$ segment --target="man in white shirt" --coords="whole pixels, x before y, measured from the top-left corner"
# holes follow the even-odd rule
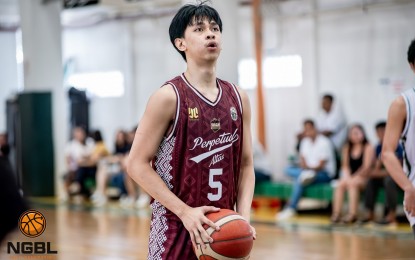
[[[305,186],[318,183],[329,183],[335,174],[336,164],[334,152],[332,145],[329,139],[323,135],[319,134],[312,120],[304,120],[304,137],[301,141],[300,146],[300,166],[290,166],[285,169],[285,173],[289,176],[294,178],[295,180],[293,184],[293,191],[288,206],[280,213],[276,215],[276,220],[284,220],[294,216],[296,213],[297,206],[303,192]]]
[[[347,133],[347,123],[344,115],[338,103],[336,105],[334,102],[334,96],[327,94],[322,97],[322,108],[317,117],[316,122],[316,127],[319,132],[329,138],[332,142],[338,152],[341,151],[343,145],[346,139]]]
[[[76,193],[79,188],[78,185],[71,186],[74,182],[76,178],[77,171],[79,167],[79,162],[83,159],[91,155],[94,148],[94,142],[91,138],[87,138],[85,130],[81,127],[75,127],[72,132],[73,139],[66,145],[65,150],[65,159],[67,168],[67,172],[65,178],[65,184],[66,194],[61,195],[63,200],[66,200],[68,193]]]

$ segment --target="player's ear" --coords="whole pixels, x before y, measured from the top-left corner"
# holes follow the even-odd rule
[[[174,41],[174,43],[176,47],[179,51],[185,51],[186,49],[186,43],[184,39],[185,38],[176,38]]]

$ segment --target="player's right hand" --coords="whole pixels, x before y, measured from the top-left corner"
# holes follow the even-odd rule
[[[207,246],[205,244],[213,242],[213,239],[209,236],[207,232],[203,226],[205,224],[219,231],[220,227],[207,218],[205,215],[210,212],[217,212],[221,209],[216,207],[210,206],[203,206],[194,208],[190,207],[185,211],[181,215],[181,221],[183,222],[184,226],[188,231],[190,235],[193,246],[196,248],[198,244],[202,245],[206,250]]]
[[[412,186],[411,188],[405,189],[404,198],[404,208],[411,216],[415,216],[415,187]]]

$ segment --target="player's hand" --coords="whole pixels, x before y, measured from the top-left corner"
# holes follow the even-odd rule
[[[405,189],[404,198],[404,207],[407,212],[412,216],[415,216],[415,187],[412,186],[411,188]]]
[[[201,206],[203,207],[192,208],[190,207],[182,214],[181,219],[185,227],[188,231],[190,235],[193,246],[195,247],[199,244],[204,246],[205,250],[207,248],[206,243],[212,243],[213,239],[209,236],[207,232],[203,226],[204,223],[211,227],[218,231],[219,231],[220,227],[207,218],[205,215],[210,212],[217,212],[221,209],[216,207],[210,206]]]
[[[256,229],[251,225],[250,225],[253,235],[253,239],[256,240]]]

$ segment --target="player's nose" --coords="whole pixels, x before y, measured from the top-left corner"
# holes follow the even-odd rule
[[[215,39],[215,37],[214,33],[210,30],[208,30],[206,38],[209,39]]]

